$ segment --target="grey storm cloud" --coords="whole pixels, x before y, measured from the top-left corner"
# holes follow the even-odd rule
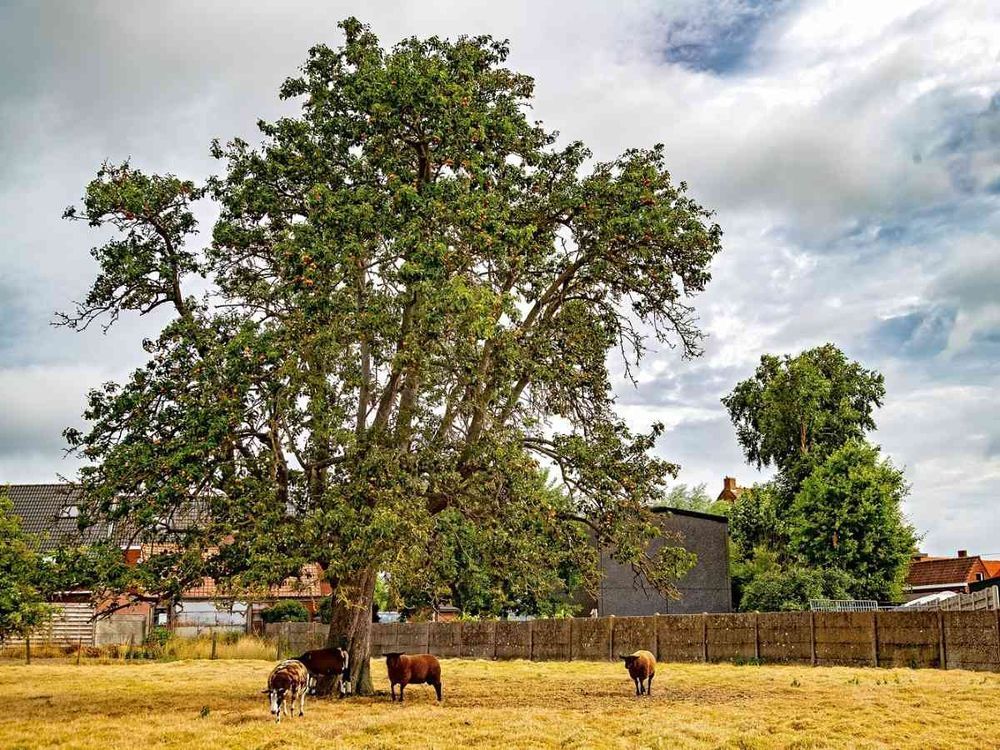
[[[511,65],[537,78],[533,114],[568,139],[583,139],[602,160],[631,147],[664,142],[674,177],[716,213],[726,235],[708,290],[694,302],[707,337],[704,357],[686,361],[668,348],[650,351],[634,388],[623,379],[617,387],[620,412],[638,430],[660,420],[667,429],[656,450],[682,466],[679,481],[715,488],[726,473],[750,482],[761,476],[744,463],[719,399],[753,370],[762,352],[791,353],[829,341],[886,374],[889,393],[875,438],[906,472],[913,489],[906,507],[930,551],[995,550],[999,519],[995,497],[1000,475],[1000,416],[994,395],[1000,386],[1000,7],[992,0],[844,0],[835,4],[811,0],[635,0],[617,5],[594,0],[495,3],[448,0],[432,3],[267,1],[68,2],[0,0],[0,481],[46,481],[75,469],[63,456],[61,430],[79,424],[87,389],[121,377],[143,361],[139,341],[163,320],[125,319],[108,333],[77,334],[50,326],[53,314],[84,294],[95,270],[88,251],[101,237],[59,218],[103,160],[129,159],[144,169],[203,179],[218,168],[207,153],[211,138],[257,138],[255,122],[295,111],[275,93],[316,42],[339,43],[336,21],[353,14],[370,23],[386,44],[410,35],[485,33],[511,40]],[[206,235],[214,214],[208,205],[199,216]]]

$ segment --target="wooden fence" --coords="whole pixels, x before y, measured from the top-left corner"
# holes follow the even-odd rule
[[[389,652],[432,653],[441,657],[549,660],[615,660],[619,655],[643,648],[654,653],[660,662],[764,661],[808,664],[961,669],[1000,671],[1000,611],[966,612],[813,612],[664,615],[644,617],[571,618],[549,620],[374,624],[372,652],[377,657]],[[277,639],[282,656],[323,646],[327,626],[307,623],[268,624],[267,634]]]

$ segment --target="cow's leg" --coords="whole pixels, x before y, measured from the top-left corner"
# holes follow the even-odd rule
[[[637,696],[641,695],[641,681],[637,678],[633,678],[634,680],[635,685],[636,693]]]
[[[435,690],[438,703],[442,700],[442,686],[440,681],[439,681],[435,683],[434,682],[433,686]]]
[[[300,692],[299,701],[299,716],[304,716],[304,704],[307,692],[307,688],[303,687]]]
[[[396,698],[395,689],[395,683],[390,683],[391,701],[395,702]]]
[[[400,685],[399,694],[399,703],[403,703],[404,699],[403,692],[404,694],[405,683],[401,683]]]
[[[651,686],[653,678],[653,674],[648,678],[647,683],[647,687],[646,692],[647,696],[651,695]]]

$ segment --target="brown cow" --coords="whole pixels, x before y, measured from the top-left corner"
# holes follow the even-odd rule
[[[621,655],[627,669],[635,684],[637,696],[644,694],[651,695],[651,684],[655,673],[656,661],[655,657],[650,651],[640,650],[630,655]],[[642,685],[645,680],[646,686]]]
[[[434,687],[438,701],[442,701],[441,668],[438,659],[434,656],[429,654],[409,655],[398,652],[385,653],[392,700],[396,701],[395,686],[400,685],[399,702],[403,702],[404,687],[410,684],[428,684]]]
[[[349,669],[349,656],[347,650],[340,648],[326,648],[307,651],[296,659],[303,663],[308,670],[312,679],[310,693],[315,694],[319,692],[317,688],[317,678],[330,679],[336,679],[339,684],[337,686],[340,697],[343,697],[351,692],[351,687]],[[324,694],[328,692],[324,688]]]

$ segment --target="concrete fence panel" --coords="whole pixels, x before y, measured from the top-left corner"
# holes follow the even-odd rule
[[[778,662],[793,662],[810,663],[812,656],[812,632],[809,612],[783,612],[781,613],[762,613],[757,616],[759,651],[759,658],[765,661]]]
[[[497,621],[495,627],[494,635],[495,639],[495,658],[500,659],[532,659],[532,643],[531,622],[503,621]]]
[[[576,660],[605,661],[612,658],[612,627],[614,623],[614,618],[573,618],[571,622],[571,659]]]
[[[876,666],[876,621],[874,612],[814,612],[815,630],[815,648],[817,664],[831,665]]]
[[[742,613],[738,614],[707,614],[706,627],[708,660],[713,661],[722,661],[744,659],[748,660],[757,657],[755,613]]]
[[[383,656],[387,653],[401,651],[402,649],[398,648],[397,623],[377,623],[372,625],[371,644],[372,656],[377,657]]]
[[[647,650],[655,655],[657,650],[656,643],[656,622],[654,617],[623,617],[619,618],[613,618],[612,643],[613,658],[617,659],[621,655],[631,654],[638,650]]]
[[[945,638],[946,668],[978,670],[1000,671],[1000,622],[997,611],[979,611],[977,612],[941,612]]]
[[[461,656],[467,658],[494,659],[496,647],[496,621],[481,621],[479,622],[467,622],[461,623],[461,639],[460,650]]]
[[[939,615],[935,612],[919,612],[881,612],[877,613],[878,657],[879,666],[888,667],[941,667],[941,632],[939,626]]]
[[[543,619],[531,621],[532,651],[532,660],[571,660],[571,619]]]
[[[397,623],[396,628],[396,651],[407,653],[428,653],[430,627],[431,623]]]
[[[462,656],[462,622],[440,622],[432,624],[429,630],[428,652],[443,658],[452,658]]]
[[[706,615],[660,615],[655,617],[658,648],[657,661],[670,662],[690,662],[703,661],[705,657],[705,635]]]

